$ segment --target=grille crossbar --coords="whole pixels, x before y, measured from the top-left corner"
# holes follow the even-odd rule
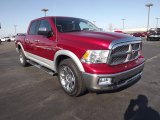
[[[110,57],[109,55],[108,63],[111,65],[115,65],[125,63],[133,60],[138,58],[140,56],[140,52],[139,52],[141,49],[141,42],[135,42],[137,43],[132,42],[134,43],[119,44],[118,44],[114,46],[113,47],[110,52]]]

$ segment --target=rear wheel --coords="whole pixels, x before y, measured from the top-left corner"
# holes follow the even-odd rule
[[[147,37],[147,41],[150,41],[150,37]]]
[[[59,81],[63,89],[68,95],[73,96],[78,96],[82,94],[86,91],[86,88],[84,82],[82,78],[81,72],[79,70],[77,66],[72,59],[67,59],[63,60],[59,65],[58,70],[58,75]]]
[[[8,38],[7,42],[11,42],[10,38],[9,40]]]
[[[19,53],[19,58],[21,65],[25,67],[26,66],[28,65],[27,60],[22,50],[20,48]]]

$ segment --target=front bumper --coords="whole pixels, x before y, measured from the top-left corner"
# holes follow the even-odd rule
[[[128,85],[135,82],[138,78],[140,78],[144,67],[144,63],[143,63],[138,66],[129,70],[122,72],[114,74],[92,74],[84,73],[82,74],[87,88],[92,91],[99,91],[110,90],[114,90]],[[111,85],[100,85],[98,84],[99,80],[99,78],[112,78],[113,80],[113,84]]]

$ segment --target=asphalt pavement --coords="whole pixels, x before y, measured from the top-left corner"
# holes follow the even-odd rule
[[[33,66],[23,67],[20,65],[18,55],[16,52],[14,42],[3,42],[0,46],[0,120],[131,120],[129,119],[135,120],[139,119],[146,120],[160,120],[160,41],[148,41],[143,40],[143,53],[146,59],[146,61],[143,75],[140,81],[128,88],[123,90],[114,92],[92,93],[86,93],[85,95],[78,97],[71,97],[65,94],[59,84],[56,76],[52,76],[38,69]]]

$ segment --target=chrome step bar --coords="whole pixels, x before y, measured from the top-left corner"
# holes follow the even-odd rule
[[[30,60],[27,60],[28,63],[40,69],[49,74],[53,76],[57,74],[53,71],[35,62]]]

